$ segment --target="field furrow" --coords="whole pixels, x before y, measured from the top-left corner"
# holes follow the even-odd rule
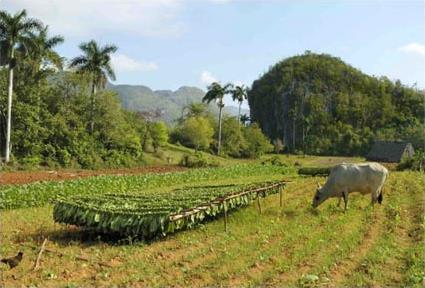
[[[135,242],[131,239],[108,239],[91,231],[69,226],[55,224],[51,219],[52,206],[1,211],[1,255],[10,255],[19,250],[25,254],[22,264],[11,271],[2,266],[3,286],[34,285],[49,287],[80,285],[129,285],[137,287],[190,286],[325,286],[330,287],[353,286],[374,286],[391,285],[420,287],[425,275],[424,252],[421,248],[424,243],[424,203],[423,194],[424,180],[419,173],[393,172],[387,184],[383,204],[370,208],[370,198],[354,194],[350,196],[350,207],[346,213],[336,206],[337,200],[329,200],[317,209],[310,208],[317,180],[323,183],[323,178],[300,178],[289,184],[283,192],[283,207],[279,206],[279,193],[261,200],[262,210],[260,215],[256,202],[229,214],[228,233],[224,231],[223,219],[206,222],[194,228],[148,242]],[[56,253],[44,252],[41,271],[31,271],[40,245],[45,237],[49,237],[48,248]],[[80,261],[77,257],[84,257],[89,261]],[[258,176],[250,178],[254,182],[258,180]],[[208,181],[198,185],[212,185]],[[223,180],[222,185],[229,184],[228,180]],[[112,267],[103,266],[98,263],[106,263]]]

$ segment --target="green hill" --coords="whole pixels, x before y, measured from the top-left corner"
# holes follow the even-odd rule
[[[252,120],[258,122],[265,133],[272,139],[282,139],[287,148],[292,151],[303,151],[310,154],[364,155],[368,150],[372,142],[377,139],[395,140],[402,139],[412,141],[416,147],[424,147],[423,122],[424,94],[402,85],[399,81],[393,82],[385,77],[378,78],[367,75],[345,63],[341,59],[325,54],[317,54],[306,52],[305,54],[288,58],[274,65],[252,85],[248,98]]]
[[[157,120],[161,119],[168,123],[173,124],[181,115],[183,107],[194,102],[201,102],[205,92],[202,90],[196,87],[183,86],[175,91],[167,90],[153,90],[146,86],[132,85],[118,85],[108,84],[109,89],[117,92],[122,103],[124,109],[135,111],[146,112],[151,113]],[[224,112],[230,115],[237,115],[238,111],[238,108],[233,106],[226,106]],[[214,113],[218,113],[218,108],[213,104],[209,104],[210,110]],[[243,113],[248,113],[248,110],[243,109]]]

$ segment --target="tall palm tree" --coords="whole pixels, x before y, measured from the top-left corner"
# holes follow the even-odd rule
[[[226,94],[230,93],[232,88],[232,84],[229,83],[223,86],[216,82],[213,82],[212,84],[208,86],[208,90],[205,96],[203,97],[202,102],[206,102],[209,103],[212,101],[216,101],[217,104],[219,109],[219,124],[218,143],[217,154],[220,154],[221,145],[222,111],[224,104],[223,99]]]
[[[85,54],[72,59],[70,65],[71,68],[76,68],[78,73],[82,73],[88,75],[91,80],[91,100],[90,123],[90,133],[93,133],[94,127],[94,119],[95,97],[98,88],[103,89],[106,85],[108,78],[112,80],[116,80],[115,74],[111,65],[111,54],[116,52],[118,48],[114,45],[105,45],[101,47],[93,40],[85,43],[81,43],[79,47],[83,52]]]
[[[54,47],[64,42],[64,38],[60,35],[56,35],[51,37],[48,36],[48,26],[44,26],[38,33],[30,33],[31,38],[32,38],[35,45],[34,48],[29,51],[31,58],[33,62],[33,68],[36,72],[41,69],[53,66],[61,71],[63,69],[63,65],[64,59],[57,52],[53,50]]]
[[[28,51],[33,46],[34,42],[30,35],[34,31],[42,29],[42,23],[36,19],[28,18],[25,9],[13,15],[10,14],[5,11],[0,11],[0,41],[2,44],[3,51],[6,56],[9,74],[8,87],[7,121],[6,134],[5,161],[7,164],[10,160],[10,149],[11,127],[12,98],[13,92],[14,69],[16,65],[15,51],[18,44],[24,52]]]
[[[239,86],[235,86],[233,90],[231,92],[233,101],[238,101],[239,105],[238,116],[238,125],[240,125],[240,120],[241,106],[244,100],[247,99],[247,88],[243,85]]]

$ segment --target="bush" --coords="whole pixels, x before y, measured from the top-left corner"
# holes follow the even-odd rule
[[[191,168],[212,167],[217,167],[220,165],[216,162],[210,160],[201,153],[200,152],[196,152],[193,154],[185,154],[182,159],[180,163],[181,166]]]
[[[396,168],[399,171],[408,170],[419,171],[423,171],[425,168],[425,156],[424,152],[419,152],[417,151],[414,156],[415,157],[409,158],[403,158]]]
[[[278,156],[273,156],[273,157],[266,160],[261,163],[264,165],[271,165],[275,166],[288,167],[289,165],[281,160]]]
[[[298,174],[303,175],[316,176],[320,175],[321,176],[327,176],[329,175],[332,168],[333,167],[310,167],[306,168],[301,168],[298,170]]]

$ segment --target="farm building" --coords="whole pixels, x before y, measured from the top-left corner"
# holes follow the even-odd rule
[[[412,158],[415,152],[412,144],[404,141],[376,141],[373,146],[369,153],[367,154],[366,159],[369,161],[374,161],[395,163],[399,163],[403,157]]]

